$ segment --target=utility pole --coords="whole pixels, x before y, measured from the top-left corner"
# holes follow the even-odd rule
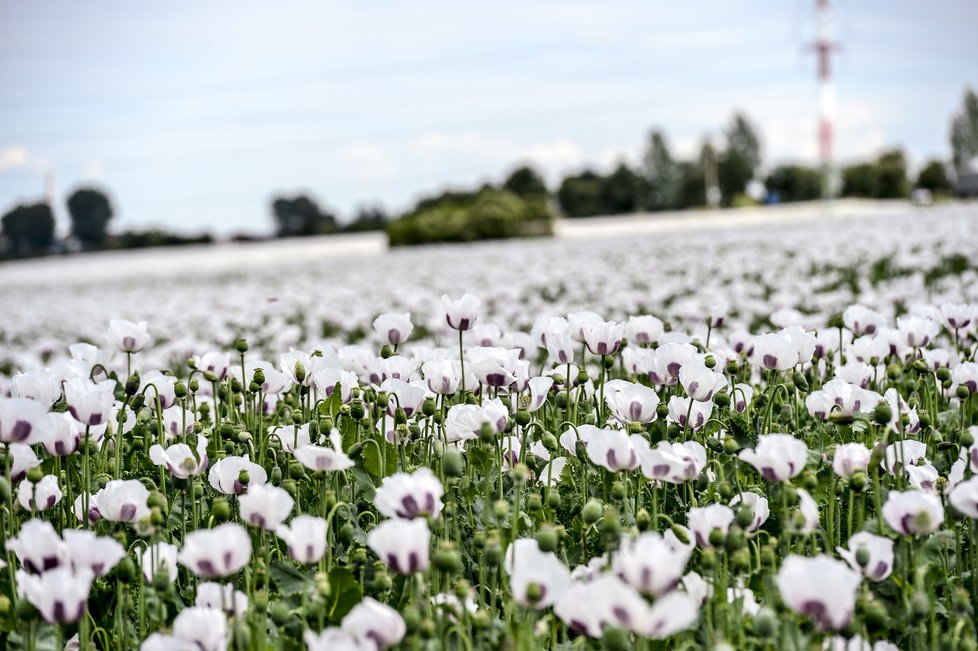
[[[834,195],[833,150],[835,106],[836,102],[834,85],[832,81],[831,57],[839,48],[839,44],[832,40],[831,33],[829,0],[816,0],[817,22],[817,37],[813,47],[817,57],[818,85],[818,145],[821,169],[821,183],[822,197],[825,201]]]

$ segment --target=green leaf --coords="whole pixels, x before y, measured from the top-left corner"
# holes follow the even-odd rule
[[[397,468],[397,459],[398,451],[396,447],[384,441],[378,446],[365,444],[362,457],[364,468],[372,475],[379,478],[389,476],[395,473]],[[381,473],[381,460],[379,450],[379,446],[384,446],[386,455],[386,467],[385,472]]]
[[[334,623],[339,622],[357,604],[362,600],[362,589],[352,571],[346,568],[334,567],[329,573],[330,592],[327,604],[329,620]]]
[[[312,584],[310,577],[305,575],[293,566],[280,562],[273,562],[269,567],[269,572],[272,578],[281,590],[282,594],[287,596],[301,593],[308,590]]]

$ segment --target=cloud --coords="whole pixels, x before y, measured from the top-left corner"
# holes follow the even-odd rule
[[[352,145],[345,150],[344,156],[351,165],[351,171],[357,177],[364,180],[380,180],[387,179],[393,176],[397,170],[396,166],[384,150],[373,144],[361,142]]]
[[[0,173],[26,166],[29,160],[29,155],[28,151],[24,146],[17,145],[0,148]]]
[[[103,164],[97,160],[86,161],[82,166],[82,175],[90,179],[98,180],[103,178],[105,174],[105,169]]]
[[[27,169],[35,172],[42,173],[50,171],[51,167],[47,160],[43,157],[35,154],[22,145],[13,145],[0,148],[0,174],[19,169]]]

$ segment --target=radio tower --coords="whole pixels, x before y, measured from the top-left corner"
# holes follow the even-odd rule
[[[816,0],[817,22],[817,38],[813,46],[817,56],[818,76],[818,139],[821,170],[822,199],[830,199],[833,193],[833,124],[835,113],[835,92],[831,74],[831,56],[839,49],[839,45],[831,38],[829,6],[829,0]]]

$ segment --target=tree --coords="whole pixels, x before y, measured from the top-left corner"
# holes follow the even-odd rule
[[[640,206],[641,195],[643,191],[643,181],[641,177],[624,163],[620,162],[614,171],[607,177],[603,181],[599,195],[600,214],[619,214],[636,212]]]
[[[806,201],[818,199],[821,195],[821,176],[819,170],[799,165],[782,165],[772,170],[765,180],[766,189],[771,194],[777,193],[779,200],[783,202]]]
[[[279,237],[304,236],[333,233],[336,229],[336,220],[334,215],[323,212],[314,200],[304,195],[299,195],[292,198],[282,197],[276,198],[272,204],[272,208]]]
[[[590,170],[586,170],[580,174],[566,177],[561,183],[557,193],[557,198],[561,208],[568,217],[588,217],[603,214],[602,196],[604,180],[600,175]]]
[[[877,190],[876,197],[882,199],[896,199],[909,197],[910,192],[910,186],[907,174],[907,165],[905,156],[902,150],[895,149],[882,153],[877,162]]]
[[[945,165],[941,161],[935,160],[931,160],[922,168],[918,175],[916,183],[916,187],[928,190],[934,194],[945,193],[949,193],[952,188],[946,172]]]
[[[978,96],[970,87],[966,92],[962,104],[962,109],[952,120],[951,126],[950,139],[953,155],[953,162],[956,169],[967,169],[971,163],[978,155]]]
[[[746,116],[740,113],[735,113],[731,123],[726,132],[726,148],[718,158],[718,183],[725,202],[729,204],[736,195],[744,192],[748,183],[754,179],[761,162],[761,151],[759,138]]]
[[[55,220],[50,206],[44,202],[26,205],[19,205],[5,214],[0,220],[3,236],[6,241],[6,251],[16,256],[46,253],[54,241]]]
[[[362,232],[369,231],[384,230],[389,218],[386,212],[382,206],[377,205],[373,206],[364,206],[359,208],[353,220],[342,229],[345,232]]]
[[[510,192],[522,198],[545,198],[549,193],[545,182],[541,175],[536,172],[533,168],[524,165],[514,170],[503,183],[502,189]]]
[[[74,191],[67,199],[67,206],[72,224],[72,234],[85,246],[95,248],[103,247],[106,241],[108,225],[114,213],[108,196],[100,190],[93,188],[81,188]]]
[[[655,130],[650,133],[648,143],[643,158],[643,172],[646,190],[645,207],[654,211],[675,209],[677,205],[682,181],[678,164],[671,155],[664,133],[659,130]]]
[[[876,166],[872,163],[859,163],[844,167],[842,171],[842,195],[856,197],[876,197],[878,192],[878,178]]]
[[[678,171],[680,179],[677,196],[677,207],[681,209],[704,206],[706,202],[705,185],[706,187],[704,168],[701,161],[679,162]]]

